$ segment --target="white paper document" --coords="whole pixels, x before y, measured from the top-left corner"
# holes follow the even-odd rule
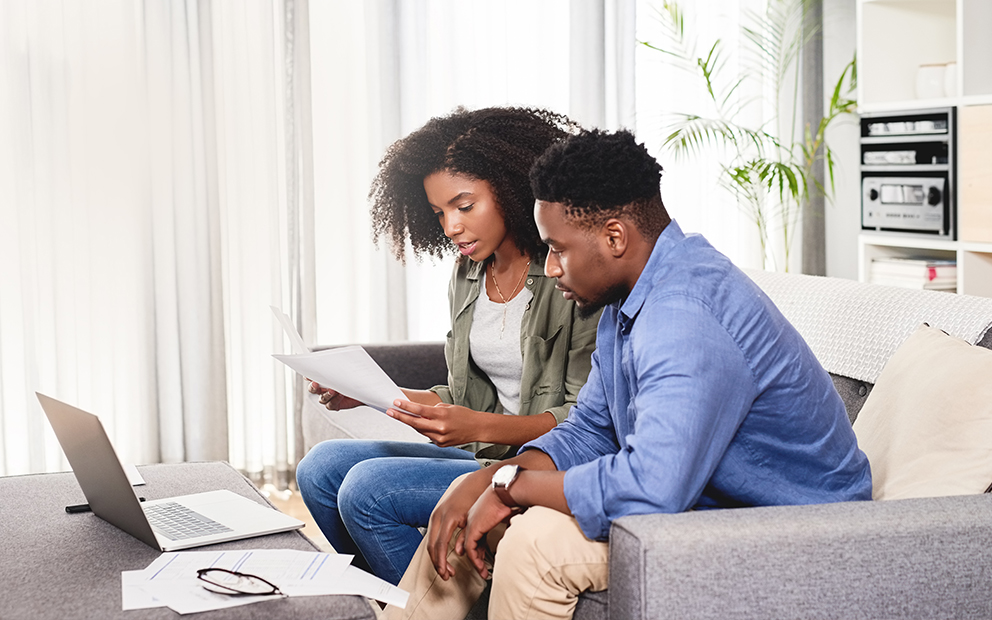
[[[382,412],[391,407],[396,399],[406,399],[405,395],[361,346],[349,346],[309,353],[292,355],[272,355],[277,359],[302,375],[324,386],[361,402]]]
[[[122,572],[122,610],[167,606],[182,615],[270,600],[273,596],[231,596],[208,591],[197,577],[197,570],[204,568],[222,568],[259,576],[273,583],[288,597],[342,594],[364,596],[402,607],[406,604],[409,594],[364,571],[350,566],[352,556],[328,553],[265,549],[237,551],[188,551],[164,553],[144,570]]]
[[[290,318],[280,309],[274,306],[269,306],[276,319],[282,327],[289,340],[291,348],[293,354],[302,354],[309,353],[310,349],[306,345],[302,337]]]

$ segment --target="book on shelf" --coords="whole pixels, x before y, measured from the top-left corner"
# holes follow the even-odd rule
[[[910,257],[912,258],[890,257],[888,258],[877,258],[872,260],[869,276],[870,283],[906,288],[945,291],[953,292],[957,289],[957,269],[955,260]]]
[[[957,287],[956,279],[939,279],[931,281],[925,281],[917,277],[887,276],[872,276],[870,280],[871,284],[875,284],[922,290],[934,290],[955,292]]]
[[[890,257],[872,259],[870,275],[889,276],[902,276],[921,279],[928,283],[940,279],[947,279],[956,280],[957,274],[956,261],[952,260],[920,258],[906,258]]]

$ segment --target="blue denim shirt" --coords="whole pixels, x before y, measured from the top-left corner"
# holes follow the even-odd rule
[[[673,220],[659,238],[646,265],[627,299],[606,307],[600,321],[592,370],[567,421],[523,447],[545,451],[564,474],[564,491],[569,508],[589,539],[607,539],[611,522],[624,515],[677,512],[705,508],[816,503],[871,499],[871,478],[868,460],[858,446],[843,404],[831,380],[800,335],[754,283],[699,235],[685,235]]]

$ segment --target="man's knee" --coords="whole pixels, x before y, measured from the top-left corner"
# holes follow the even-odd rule
[[[559,582],[575,594],[585,589],[603,589],[608,578],[608,543],[592,541],[585,537],[574,518],[549,508],[533,507],[513,518],[497,548],[495,564],[493,572],[494,587],[503,590],[519,586],[532,587],[538,581]]]

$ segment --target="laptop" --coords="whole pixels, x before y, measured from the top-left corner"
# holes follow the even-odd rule
[[[88,503],[94,514],[152,547],[164,551],[174,551],[302,528],[304,523],[279,511],[227,490],[220,490],[142,502],[138,498],[99,419],[94,415],[40,393],[36,393]]]

